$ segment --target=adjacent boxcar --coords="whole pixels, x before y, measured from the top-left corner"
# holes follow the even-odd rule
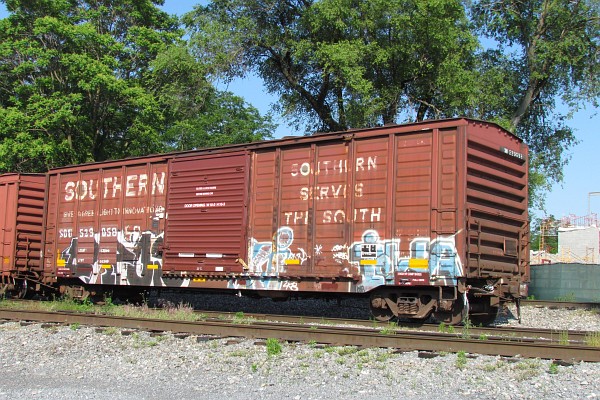
[[[70,289],[64,283],[73,278],[88,285],[121,286],[151,286],[160,284],[160,249],[164,235],[168,156],[156,156],[68,167],[51,170],[48,175],[47,209],[45,217],[44,257],[43,264],[47,283],[60,283],[62,291]]]
[[[41,274],[41,262],[40,262],[45,185],[45,175],[31,174],[5,174],[0,176],[0,226],[0,257],[1,263],[0,270],[1,274],[0,295],[9,294],[19,297],[24,297],[30,282],[40,282]]]
[[[527,147],[521,140],[494,124],[466,119],[452,119],[292,138],[167,155],[58,169],[50,171],[44,267],[50,281],[77,278],[89,286],[163,286],[231,290],[267,296],[366,294],[370,299],[372,313],[383,321],[396,316],[423,320],[433,313],[441,320],[455,324],[468,312],[476,323],[494,318],[500,303],[525,295],[528,272]]]

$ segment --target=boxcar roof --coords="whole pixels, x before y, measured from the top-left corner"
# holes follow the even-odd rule
[[[493,122],[461,117],[437,120],[428,120],[417,122],[397,124],[391,124],[383,126],[367,128],[353,128],[346,131],[328,132],[318,132],[308,136],[287,136],[282,138],[238,144],[231,144],[223,146],[171,152],[122,159],[101,161],[53,168],[48,173],[61,173],[102,168],[107,168],[131,165],[141,163],[166,161],[171,158],[201,153],[205,154],[235,151],[246,149],[256,149],[333,140],[349,140],[353,138],[362,138],[385,135],[392,133],[407,133],[424,130],[440,129],[480,124],[498,128],[519,141],[524,142],[520,138]]]

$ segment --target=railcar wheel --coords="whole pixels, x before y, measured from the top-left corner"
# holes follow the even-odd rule
[[[372,295],[370,301],[370,308],[372,316],[378,321],[383,322],[387,322],[393,319],[395,316],[392,310],[387,306],[386,299],[380,295]]]

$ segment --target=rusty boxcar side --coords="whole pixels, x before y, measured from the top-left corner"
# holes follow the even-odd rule
[[[5,174],[0,176],[0,227],[0,259],[2,263],[0,268],[2,279],[2,291],[12,292],[18,296],[24,295],[27,290],[27,282],[39,282],[41,271],[40,257],[42,236],[42,222],[45,188],[45,176],[38,174]]]

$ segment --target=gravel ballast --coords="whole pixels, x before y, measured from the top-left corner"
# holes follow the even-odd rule
[[[12,322],[0,324],[0,399],[295,399],[550,399],[595,399],[600,397],[600,363],[579,363],[569,366],[555,365],[549,360],[526,359],[443,353],[433,358],[421,358],[418,352],[397,353],[389,349],[360,349],[349,347],[326,347],[313,344],[281,344],[281,353],[269,355],[269,351],[278,349],[256,340],[244,339],[231,341],[225,338],[204,341],[192,336],[180,339],[170,334],[152,338],[148,332],[134,332],[127,336],[113,328],[98,333],[94,327],[55,326],[43,328],[40,324],[25,326]],[[571,310],[553,310],[523,307],[523,326],[600,331],[600,315],[595,311]],[[518,324],[509,309],[497,320],[500,325]]]

